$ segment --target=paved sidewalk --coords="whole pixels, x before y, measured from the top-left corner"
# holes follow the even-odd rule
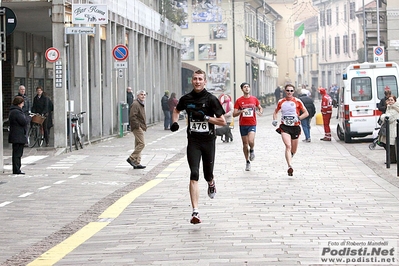
[[[312,125],[312,143],[299,143],[299,151],[294,157],[294,177],[288,177],[283,144],[279,135],[271,125],[271,114],[260,117],[256,138],[255,157],[251,171],[246,171],[238,128],[233,129],[234,141],[230,143],[223,143],[218,138],[215,174],[217,193],[214,199],[209,199],[206,192],[207,186],[201,174],[200,181],[201,192],[199,206],[202,223],[195,226],[189,223],[191,212],[188,190],[189,169],[185,157],[185,132],[179,131],[144,149],[145,160],[149,162],[147,172],[138,172],[127,168],[121,163],[127,156],[115,151],[116,146],[122,150],[123,142],[118,138],[75,154],[84,157],[86,166],[80,169],[81,174],[91,167],[99,180],[106,180],[106,175],[113,175],[119,190],[91,188],[94,198],[86,196],[80,198],[81,205],[73,199],[66,200],[64,211],[54,207],[54,215],[65,215],[65,219],[59,219],[54,234],[74,217],[67,211],[81,207],[81,211],[93,209],[95,202],[102,202],[118,191],[124,190],[100,212],[77,225],[75,239],[65,235],[66,242],[59,241],[50,246],[47,256],[41,257],[58,265],[284,265],[320,265],[320,249],[325,241],[380,241],[397,240],[399,228],[399,190],[396,184],[396,165],[385,170],[383,149],[369,150],[368,143],[345,144],[337,141],[327,142],[318,141],[324,134],[321,126]],[[41,255],[26,251],[23,255],[33,261]],[[101,162],[94,154],[108,152],[110,156],[102,156]],[[45,260],[37,260],[30,265],[47,265]],[[43,196],[37,199],[45,205],[50,198]],[[72,193],[80,186],[76,185],[63,193]],[[56,156],[49,164],[54,165],[60,156]],[[21,212],[25,214],[27,205],[21,205]],[[126,173],[133,174],[130,184]],[[35,166],[31,166],[28,170],[35,171]],[[10,262],[4,265],[17,265]]]

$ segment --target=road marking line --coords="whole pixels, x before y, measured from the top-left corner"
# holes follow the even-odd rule
[[[2,203],[1,202],[0,207],[4,207],[5,206],[12,203],[14,201],[7,201]]]
[[[19,196],[18,197],[22,198],[27,197],[33,194],[33,192],[27,192],[29,193],[25,193]]]
[[[41,190],[44,190],[49,188],[52,186],[44,186],[37,189]]]
[[[79,175],[73,175],[67,178],[73,179],[79,177]]]
[[[58,181],[52,184],[57,184],[55,185],[61,184],[67,181],[65,180],[62,180]]]
[[[119,199],[105,210],[98,218],[97,222],[91,222],[69,237],[59,244],[50,249],[32,262],[27,265],[30,266],[42,266],[53,265],[97,233],[105,227],[116,218],[138,197],[151,189],[166,179],[158,179],[154,179],[135,189]],[[183,158],[167,166],[160,174],[165,174],[170,175],[170,172],[165,173],[165,169],[169,169],[172,165],[176,168],[185,160]]]
[[[109,224],[109,222],[106,223],[102,222],[91,222],[85,226],[74,234],[59,244],[49,250],[40,256],[40,257],[28,264],[28,266],[42,266],[53,265],[59,261],[65,256],[90,238]]]
[[[148,182],[142,186],[137,188],[116,201],[116,202],[105,210],[99,217],[100,218],[115,218],[119,216],[124,210],[129,205],[138,197],[144,193],[157,185],[164,180],[162,179],[155,179]]]
[[[29,156],[21,159],[21,165],[22,163],[21,168],[25,166],[26,165],[33,164],[35,162],[45,158],[49,156],[47,155],[43,156]],[[6,170],[12,170],[12,165],[5,165],[2,167]]]

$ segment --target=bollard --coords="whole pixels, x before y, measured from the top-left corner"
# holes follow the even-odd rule
[[[122,118],[123,106],[122,104],[124,103],[120,102],[119,107],[119,137],[123,137],[123,127]]]
[[[386,128],[386,168],[390,168],[390,140],[389,123],[389,117],[385,117],[385,120],[384,125]]]
[[[316,125],[323,125],[323,118],[321,113],[317,113],[316,116]]]

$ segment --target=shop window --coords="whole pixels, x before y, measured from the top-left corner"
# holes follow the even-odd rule
[[[16,48],[15,51],[15,59],[16,59],[15,61],[17,66],[24,66],[25,64],[24,51],[21,49],[20,48]]]

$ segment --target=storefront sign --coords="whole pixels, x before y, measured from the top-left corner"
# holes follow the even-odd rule
[[[107,24],[108,22],[108,9],[107,5],[103,4],[73,4],[72,7],[72,24]]]

